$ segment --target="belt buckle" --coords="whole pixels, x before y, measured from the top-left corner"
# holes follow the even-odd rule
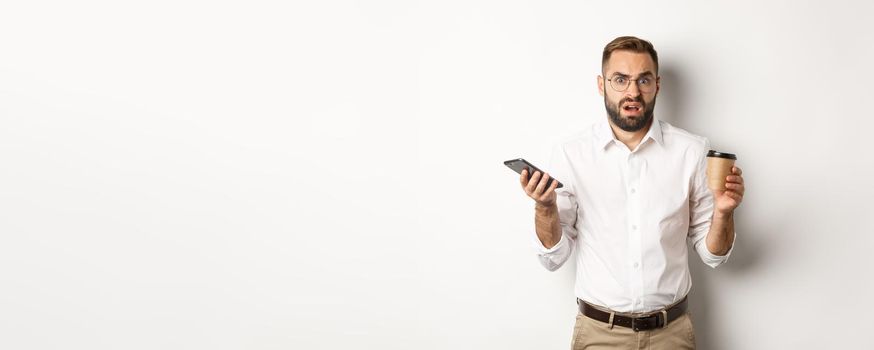
[[[662,314],[655,314],[645,317],[635,318],[631,318],[632,328],[636,333],[643,330],[648,330],[660,327],[659,322],[662,319],[658,316]],[[653,326],[652,322],[655,322],[655,325]]]
[[[642,329],[638,326],[640,326],[640,322],[638,322],[642,319],[636,318],[632,318],[631,321],[632,325],[632,329],[636,332],[640,332]]]

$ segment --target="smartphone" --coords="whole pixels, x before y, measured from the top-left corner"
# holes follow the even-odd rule
[[[529,162],[521,158],[517,158],[519,159],[514,159],[505,161],[504,164],[508,167],[521,175],[522,171],[527,168],[528,170],[528,176],[529,181],[535,171],[540,171],[542,175],[544,172]],[[551,177],[546,184],[547,189],[551,185],[553,180],[558,181]],[[557,188],[562,188],[563,184],[559,180]]]

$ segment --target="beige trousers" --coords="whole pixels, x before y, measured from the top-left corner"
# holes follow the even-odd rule
[[[645,331],[636,332],[630,328],[619,326],[612,327],[607,323],[592,319],[578,312],[573,333],[571,350],[628,349],[640,349],[655,350],[668,349],[672,350],[683,349],[695,349],[694,331],[691,316],[688,312],[669,323],[666,327]]]

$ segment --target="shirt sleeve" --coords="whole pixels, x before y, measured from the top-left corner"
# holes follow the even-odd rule
[[[714,206],[713,196],[707,185],[706,172],[706,152],[710,147],[709,140],[705,140],[705,151],[698,156],[697,163],[692,182],[692,189],[690,197],[690,223],[688,235],[690,241],[704,263],[713,268],[715,268],[727,261],[734,247],[734,240],[729,251],[723,256],[713,255],[706,246],[706,237],[711,226]],[[737,234],[733,237],[736,241]]]
[[[546,248],[534,232],[533,237],[539,261],[548,271],[554,271],[561,267],[570,257],[575,249],[575,241],[577,237],[577,211],[578,207],[570,163],[562,147],[558,146],[553,150],[549,168],[543,170],[563,184],[562,188],[556,189],[556,200],[559,213],[559,217],[562,234],[559,242],[551,248]]]

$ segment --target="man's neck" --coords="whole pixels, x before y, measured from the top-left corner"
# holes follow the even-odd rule
[[[648,124],[643,128],[635,132],[631,132],[623,130],[615,125],[608,118],[609,124],[617,140],[618,140],[627,146],[630,151],[634,151],[640,143],[651,127],[654,120],[654,118],[650,120]]]

